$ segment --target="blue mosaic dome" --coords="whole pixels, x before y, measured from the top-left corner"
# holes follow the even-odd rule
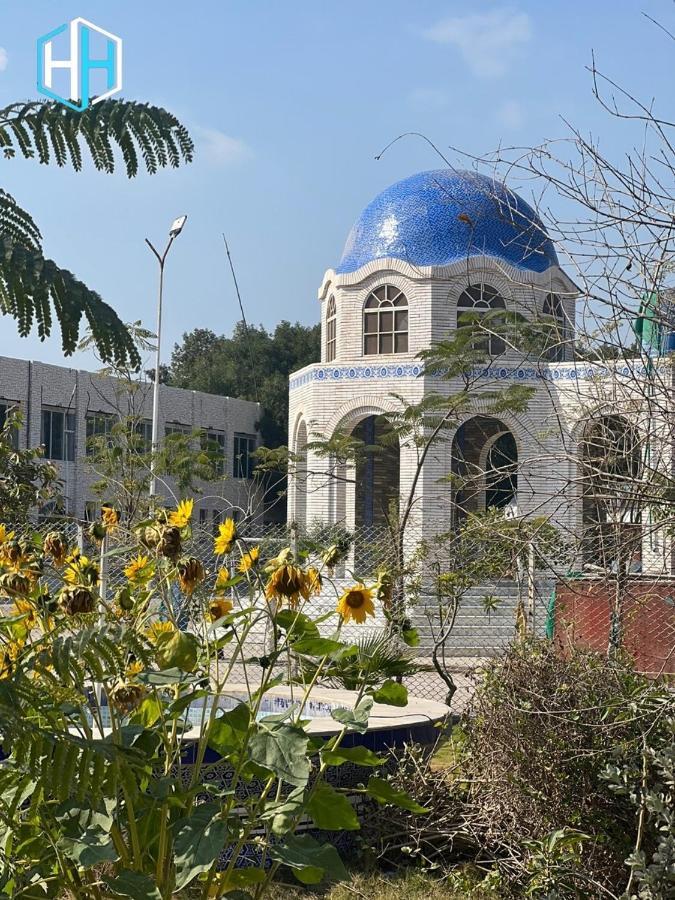
[[[490,255],[527,271],[542,272],[559,262],[554,247],[536,213],[525,201],[499,181],[475,172],[442,169],[415,174],[388,187],[365,208],[348,236],[341,260],[336,270],[338,274],[352,272],[374,259],[393,257],[418,266],[445,265],[473,256]]]

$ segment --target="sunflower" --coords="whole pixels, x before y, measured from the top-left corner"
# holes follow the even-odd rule
[[[243,554],[238,567],[240,572],[245,573],[247,572],[257,564],[260,553],[260,547],[254,547],[248,552]]]
[[[234,543],[237,537],[236,524],[232,518],[226,518],[224,522],[219,525],[218,534],[214,541],[214,553],[217,555],[228,554],[231,550]]]
[[[13,673],[15,668],[15,664],[23,645],[17,641],[11,641],[0,649],[0,679],[8,679]]]
[[[154,573],[154,564],[149,561],[148,557],[139,553],[135,558],[131,560],[125,568],[124,573],[129,582],[136,584],[141,584],[149,580]]]
[[[179,502],[176,510],[171,512],[168,518],[169,524],[180,528],[187,526],[189,524],[192,514],[194,502],[193,499],[187,499]]]
[[[181,561],[177,566],[179,582],[181,589],[187,596],[191,596],[198,584],[205,579],[206,573],[203,565],[200,560],[194,557],[190,557]]]
[[[375,610],[372,599],[373,591],[367,588],[362,584],[358,584],[346,590],[340,598],[337,606],[337,610],[340,614],[345,622],[352,620],[360,624],[364,623],[367,615],[374,616]]]
[[[14,538],[15,534],[13,531],[8,532],[6,527],[4,524],[0,524],[0,545]]]
[[[220,592],[226,588],[230,579],[230,574],[229,570],[225,567],[221,567],[218,572],[215,584],[215,591]]]
[[[322,576],[318,569],[314,567],[310,567],[305,571],[308,591],[308,595],[312,595],[319,596],[322,588]]]
[[[81,554],[79,550],[75,550],[65,559],[65,568],[63,576],[64,580],[69,584],[85,584],[94,586],[98,584],[99,576],[99,570],[97,564],[89,560],[87,556]]]
[[[309,595],[309,588],[305,572],[300,567],[288,564],[278,568],[270,577],[265,590],[266,599],[288,600],[290,606],[296,606],[301,596],[306,600]]]
[[[38,617],[36,609],[31,602],[21,599],[16,599],[14,603],[14,615],[18,616],[23,615],[24,617],[21,623],[28,633],[37,625]]]
[[[113,507],[107,504],[103,504],[101,507],[101,520],[104,526],[112,531],[119,523],[120,519],[120,513]]]
[[[227,615],[233,610],[233,602],[222,597],[214,597],[209,604],[208,611],[208,615],[212,621],[216,621]]]
[[[136,660],[128,664],[126,668],[126,675],[127,679],[131,680],[132,679],[143,671],[143,666],[141,662]]]
[[[151,623],[146,630],[146,636],[151,644],[156,644],[161,636],[164,634],[171,634],[176,631],[175,626],[170,621],[156,621]]]

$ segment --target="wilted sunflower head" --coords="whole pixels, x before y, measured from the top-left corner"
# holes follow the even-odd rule
[[[119,512],[112,506],[108,504],[103,504],[101,507],[101,520],[103,525],[108,529],[112,530],[119,524],[120,518]]]
[[[68,555],[68,548],[67,543],[63,534],[57,531],[51,531],[46,536],[43,543],[43,552],[52,558],[54,565],[59,566],[63,565]]]
[[[94,611],[96,602],[95,596],[92,590],[88,587],[77,584],[64,586],[60,592],[60,603],[64,611],[69,615],[76,615],[89,613]]]
[[[320,571],[314,567],[308,567],[305,574],[306,575],[307,591],[309,596],[313,595],[318,596],[320,595],[323,581]]]
[[[392,573],[385,569],[380,569],[377,574],[377,580],[374,586],[374,589],[377,599],[386,606],[390,604],[392,599],[394,579]]]
[[[279,567],[270,577],[266,586],[265,593],[267,599],[287,600],[291,606],[296,605],[301,597],[307,599],[309,592],[306,573],[299,567],[291,564],[287,564]]]
[[[208,611],[209,618],[213,621],[217,621],[227,615],[233,610],[233,602],[223,597],[214,597],[209,604]]]
[[[362,584],[357,584],[347,589],[340,598],[336,609],[346,623],[352,620],[360,624],[364,623],[367,615],[374,616],[375,610],[372,599],[373,591]]]
[[[144,698],[145,694],[145,688],[141,685],[135,682],[125,681],[120,681],[109,691],[108,698],[111,706],[119,712],[123,714],[128,714],[138,707]]]
[[[180,561],[177,567],[180,587],[185,594],[191,596],[198,584],[203,581],[206,575],[204,567],[200,560],[195,557],[190,557]]]

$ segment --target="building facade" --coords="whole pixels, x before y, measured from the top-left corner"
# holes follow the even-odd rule
[[[353,226],[339,264],[325,273],[318,292],[322,330],[322,360],[291,375],[289,441],[299,460],[289,487],[289,520],[305,528],[316,522],[343,524],[347,529],[384,526],[388,509],[410,505],[418,538],[446,531],[469,513],[499,507],[512,516],[545,516],[566,537],[577,541],[587,564],[592,566],[598,540],[610,531],[631,535],[649,519],[649,509],[625,496],[633,458],[638,466],[648,453],[650,471],[672,475],[672,443],[666,410],[671,409],[672,365],[668,360],[626,359],[600,366],[574,360],[575,310],[580,291],[562,267],[544,226],[530,206],[502,183],[473,172],[441,170],[417,174],[389,187],[370,203]],[[387,415],[436,393],[450,400],[463,391],[471,400],[419,467],[419,448],[411,441],[387,442]],[[418,354],[455,336],[459,327],[472,329],[485,361],[453,378],[426,369]],[[353,436],[382,450],[351,470],[306,444],[340,434]],[[635,569],[657,573],[673,571],[670,541],[653,523],[636,542]],[[529,386],[532,392],[525,411],[486,414],[488,395],[510,384]],[[525,330],[537,324],[546,338],[535,350],[490,324],[508,320]],[[610,462],[618,445],[623,448],[621,463]],[[460,476],[461,488],[452,487],[452,474]]]
[[[23,424],[14,437],[18,446],[29,448],[43,446],[45,457],[56,464],[62,484],[63,503],[58,506],[58,513],[83,520],[95,517],[105,496],[93,490],[93,485],[101,481],[101,473],[96,468],[93,450],[94,438],[105,438],[117,422],[131,422],[138,433],[140,450],[150,451],[152,430],[152,382],[135,382],[131,385],[120,379],[70,368],[4,357],[0,357],[0,422],[13,407],[21,412]],[[160,439],[176,433],[184,434],[193,449],[208,448],[218,480],[213,482],[196,482],[195,517],[202,525],[216,524],[225,515],[258,517],[262,512],[262,498],[252,479],[253,462],[252,455],[259,443],[257,425],[261,411],[258,403],[160,385]],[[168,503],[175,502],[178,492],[176,481],[169,478],[159,480],[158,491]],[[55,506],[37,512],[44,517],[57,512]]]

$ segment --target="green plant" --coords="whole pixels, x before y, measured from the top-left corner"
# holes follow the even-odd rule
[[[405,688],[385,680],[381,685],[365,677],[357,684],[353,707],[333,710],[334,733],[319,740],[308,731],[307,709],[313,690],[335,654],[345,649],[341,615],[335,614],[331,637],[322,636],[313,615],[312,601],[323,572],[294,558],[289,547],[270,560],[239,539],[234,521],[224,521],[213,544],[224,565],[210,574],[191,552],[191,504],[188,500],[173,510],[160,510],[130,531],[114,509],[107,509],[95,533],[101,542],[100,559],[85,556],[58,533],[17,543],[7,533],[0,534],[0,594],[13,604],[10,614],[0,619],[0,739],[6,759],[0,770],[0,889],[14,897],[171,897],[187,890],[203,898],[215,896],[263,897],[281,865],[307,885],[347,875],[335,848],[295,829],[309,819],[318,830],[355,831],[360,823],[347,791],[333,786],[327,773],[347,762],[363,768],[363,787],[352,789],[380,805],[398,805],[414,813],[425,812],[408,794],[394,791],[377,771],[385,759],[369,751],[340,747],[347,730],[365,732],[373,702],[405,704]],[[264,700],[299,658],[315,661],[313,676],[292,678],[292,702],[284,712],[265,714]],[[176,590],[190,600],[194,615],[189,629],[175,617],[171,600]],[[123,560],[126,582],[110,596],[105,590],[106,568]],[[271,636],[265,657],[250,657],[248,638],[263,629]],[[235,669],[243,673],[235,702],[228,702]],[[218,754],[219,778],[211,777],[215,765],[206,752]]]
[[[372,631],[366,636],[330,655],[322,667],[322,675],[330,684],[350,690],[358,689],[358,685],[376,686],[387,680],[399,680],[430,670],[431,667],[416,660],[409,647],[394,638],[386,631]],[[312,660],[303,660],[302,667],[307,676],[313,677],[318,669]]]
[[[158,107],[132,101],[106,100],[82,112],[76,112],[59,103],[36,101],[12,104],[0,110],[0,149],[6,160],[19,155],[46,164],[54,162],[60,167],[69,166],[80,172],[87,154],[98,171],[111,175],[116,169],[120,155],[127,177],[134,177],[142,166],[149,173],[191,161],[194,148],[187,131],[172,114]],[[81,318],[85,317],[101,356],[120,365],[139,366],[140,356],[129,333],[112,308],[71,273],[43,255],[40,230],[30,216],[5,190],[0,192],[0,313],[16,318],[21,336],[27,335],[35,322],[41,339],[50,335],[54,316],[60,325],[64,353],[71,354],[76,348]]]
[[[11,409],[0,427],[0,519],[5,520],[11,513],[11,521],[15,523],[24,522],[33,509],[57,498],[59,494],[59,485],[57,469],[52,464],[44,460],[41,449],[21,449],[18,445],[18,431],[22,422],[21,413]]]

